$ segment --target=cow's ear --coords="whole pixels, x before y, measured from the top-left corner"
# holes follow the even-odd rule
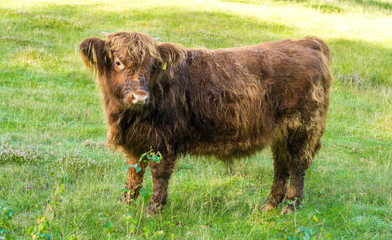
[[[106,55],[105,46],[105,42],[102,40],[98,38],[86,38],[79,46],[79,51],[82,59],[88,68],[93,68],[97,73],[101,74],[103,73],[104,65],[107,58]]]
[[[168,43],[162,43],[157,46],[162,62],[160,62],[159,67],[164,70],[169,69],[167,70],[172,70],[180,63],[184,60],[185,56],[184,52],[181,47]]]

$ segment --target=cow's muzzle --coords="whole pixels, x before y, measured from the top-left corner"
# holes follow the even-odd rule
[[[125,102],[131,104],[139,104],[143,105],[143,104],[147,103],[149,95],[148,92],[141,90],[136,90],[138,91],[133,91],[127,94],[127,95],[125,98]]]

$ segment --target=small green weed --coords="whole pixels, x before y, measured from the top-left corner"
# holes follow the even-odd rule
[[[14,211],[8,207],[2,207],[4,208],[0,208],[0,236],[4,236],[5,239],[11,239],[12,229],[12,220],[14,213]]]
[[[26,234],[25,237],[29,240],[50,240],[50,235],[48,234],[50,223],[45,217],[39,216],[36,221],[37,225],[35,226],[33,226],[26,230]]]

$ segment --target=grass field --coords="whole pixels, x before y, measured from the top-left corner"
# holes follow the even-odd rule
[[[108,1],[78,0],[62,1],[0,0],[0,239],[78,239],[392,239],[392,6],[391,0],[337,0],[259,1],[255,0],[145,1]],[[78,54],[78,44],[85,38],[99,35],[101,31],[139,31],[161,39],[188,47],[224,48],[255,44],[260,42],[288,38],[297,39],[310,35],[324,39],[330,47],[333,55],[332,69],[335,79],[332,88],[327,130],[322,149],[307,173],[305,184],[305,202],[297,212],[287,216],[281,215],[279,210],[263,213],[259,210],[269,191],[273,175],[271,154],[268,149],[248,159],[241,159],[229,169],[221,163],[213,160],[183,156],[179,159],[170,183],[168,204],[162,214],[148,219],[144,214],[145,205],[142,197],[130,207],[119,201],[127,178],[126,164],[119,153],[111,152],[106,148],[106,123],[102,112],[101,97],[90,72],[83,67]],[[151,174],[146,174],[147,187],[151,187]]]

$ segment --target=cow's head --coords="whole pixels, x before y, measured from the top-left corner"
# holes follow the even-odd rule
[[[151,88],[154,81],[153,76],[157,76],[162,72],[171,73],[176,65],[184,58],[184,53],[180,48],[172,44],[166,43],[160,43],[156,40],[144,34],[138,33],[119,32],[108,35],[104,40],[97,38],[90,38],[86,39],[80,44],[79,48],[81,56],[86,65],[94,70],[98,78],[101,89],[106,97],[112,98],[116,98],[120,104],[131,107],[135,105],[142,105],[149,102]]]

